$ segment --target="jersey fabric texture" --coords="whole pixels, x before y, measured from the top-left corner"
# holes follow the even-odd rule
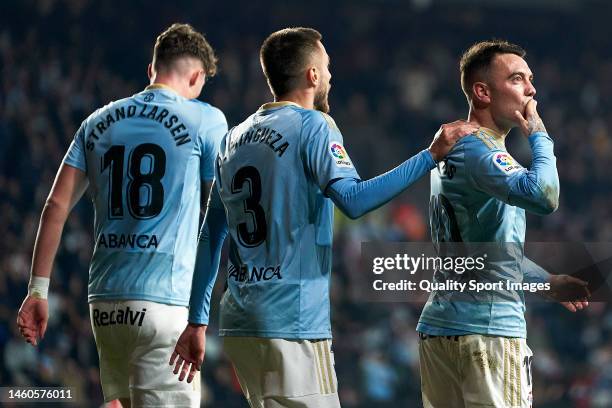
[[[64,159],[64,163],[86,172],[95,212],[95,245],[89,271],[88,300],[105,299],[132,299],[187,306],[189,298],[196,252],[200,202],[201,181],[212,180],[214,173],[214,162],[220,141],[227,130],[227,123],[222,112],[209,104],[184,98],[165,86],[153,84],[134,96],[113,102],[96,111],[82,123]]]
[[[343,145],[343,137],[331,117],[318,111],[305,109],[291,102],[268,103],[242,123],[229,131],[221,144],[216,177],[219,193],[227,212],[230,244],[227,287],[221,303],[220,334],[224,336],[248,336],[293,339],[316,339],[331,338],[329,289],[330,272],[331,274],[333,202],[323,194],[327,185],[337,178],[360,179]]]
[[[466,273],[460,278],[466,280],[523,282],[524,274],[537,276],[539,267],[525,258],[523,248],[526,225],[525,209],[538,214],[548,214],[556,209],[560,192],[552,139],[544,132],[533,133],[528,139],[533,153],[532,165],[529,171],[516,162],[505,149],[503,137],[486,128],[481,128],[476,133],[462,138],[431,176],[430,226],[434,244],[449,242],[466,242],[467,256],[479,256],[479,243],[488,250],[492,250],[486,263],[486,269],[474,275]],[[430,335],[447,335],[478,334],[509,337],[526,337],[524,294],[521,290],[505,293],[506,299],[474,295],[473,299],[454,301],[452,291],[437,290],[431,293],[421,315],[417,330]],[[450,279],[457,279],[459,275],[451,271],[436,270],[434,274],[434,281],[443,282]]]

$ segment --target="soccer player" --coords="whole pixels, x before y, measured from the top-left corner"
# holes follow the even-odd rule
[[[91,321],[99,355],[101,380],[105,401],[120,399],[124,406],[200,406],[199,380],[192,384],[178,383],[163,366],[187,321],[187,309],[197,246],[198,223],[201,201],[205,188],[200,184],[213,180],[214,162],[220,141],[228,128],[223,112],[208,104],[197,101],[206,79],[216,73],[216,55],[203,35],[186,24],[174,24],[157,37],[148,71],[150,83],[141,93],[111,103],[97,110],[82,123],[60,167],[42,214],[34,251],[29,289],[18,315],[18,326],[26,341],[34,345],[44,336],[48,318],[47,292],[53,263],[67,216],[89,186],[95,210],[95,246],[90,266],[88,288]]]
[[[431,175],[431,194],[430,219],[432,240],[443,247],[448,242],[463,242],[468,251],[493,249],[482,273],[458,275],[452,271],[435,271],[434,280],[441,282],[451,279],[481,279],[488,282],[501,281],[550,283],[550,297],[565,301],[563,294],[572,293],[574,301],[562,303],[571,311],[587,307],[588,291],[584,282],[566,275],[552,276],[524,256],[523,244],[525,239],[525,210],[542,215],[553,213],[558,206],[559,184],[552,140],[537,112],[532,72],[524,59],[525,52],[520,46],[496,40],[477,43],[465,52],[460,62],[461,84],[469,104],[469,122],[481,126],[476,132],[460,140],[445,159]],[[491,296],[473,294],[473,299],[450,291],[439,290],[432,293],[422,312],[417,328],[420,334],[420,360],[423,402],[425,407],[530,407],[532,398],[530,372],[532,353],[526,343],[525,307],[523,292],[519,290]],[[513,127],[519,127],[531,146],[533,158],[529,171],[522,167],[505,150],[505,137]]]
[[[242,123],[230,130],[222,142],[216,168],[216,179],[202,231],[190,304],[189,324],[181,336],[170,361],[180,380],[190,380],[203,361],[205,332],[208,321],[210,296],[218,266],[220,245],[225,232],[229,230],[230,250],[227,282],[228,286],[221,303],[220,335],[224,337],[224,349],[234,365],[244,394],[252,407],[338,407],[339,403],[331,346],[329,287],[331,259],[333,204],[350,217],[355,218],[386,203],[435,167],[459,137],[474,131],[477,127],[459,121],[442,127],[429,147],[385,174],[366,181],[361,180],[344,146],[341,133],[329,114],[328,94],[330,89],[329,59],[318,31],[308,28],[289,28],[272,33],[264,42],[260,51],[260,60],[275,102],[265,104]]]

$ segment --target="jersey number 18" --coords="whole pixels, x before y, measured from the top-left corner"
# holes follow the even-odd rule
[[[164,195],[164,190],[161,180],[165,173],[166,165],[166,156],[164,150],[156,144],[146,143],[136,146],[129,154],[127,172],[128,180],[125,192],[127,198],[127,206],[130,213],[135,219],[146,219],[153,218],[160,214],[163,207]],[[124,214],[123,198],[124,194],[124,173],[123,175],[125,152],[125,145],[112,145],[102,157],[101,174],[109,168],[108,209],[108,218],[113,219],[123,218]],[[142,163],[147,159],[149,171],[144,173]],[[143,196],[147,200],[142,200]]]

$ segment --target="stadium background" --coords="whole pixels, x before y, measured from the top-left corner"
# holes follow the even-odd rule
[[[15,329],[15,315],[26,290],[31,256],[39,215],[61,159],[80,122],[95,109],[112,100],[136,93],[147,84],[146,70],[156,35],[173,21],[189,22],[205,33],[220,58],[218,75],[208,82],[201,98],[223,109],[231,127],[271,98],[258,62],[258,48],[265,37],[274,30],[293,25],[313,26],[321,31],[332,62],[331,112],[343,133],[348,150],[362,177],[369,178],[394,166],[426,146],[441,123],[467,116],[466,103],[459,87],[458,59],[462,51],[475,41],[498,36],[520,44],[528,50],[527,60],[536,77],[538,108],[555,142],[562,188],[560,209],[549,218],[529,217],[528,241],[612,241],[610,159],[612,155],[612,56],[610,46],[612,8],[606,1],[488,1],[486,8],[476,1],[395,0],[279,2],[178,2],[174,4],[148,1],[26,0],[0,3],[0,324],[0,385],[73,386],[94,407],[102,404],[97,358],[86,305],[87,268],[92,246],[92,209],[88,200],[82,200],[67,223],[53,276],[49,301],[51,317],[46,338],[37,349],[24,343]],[[399,199],[357,222],[336,215],[332,302],[336,365],[343,407],[411,407],[420,405],[416,326],[421,304],[369,304],[356,297],[351,277],[359,258],[360,242],[369,240],[428,241],[427,213],[428,181],[424,180]],[[527,315],[530,347],[534,350],[534,407],[612,407],[612,311],[608,303],[592,304],[587,312],[573,315],[556,305],[544,303],[530,306]],[[221,353],[213,317],[208,339],[204,378],[205,406],[245,407],[229,363]],[[520,162],[529,164],[529,150],[516,132],[507,139]]]

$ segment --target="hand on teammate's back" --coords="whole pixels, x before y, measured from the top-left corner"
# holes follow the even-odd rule
[[[35,346],[37,345],[37,338],[43,339],[47,327],[48,317],[48,303],[47,299],[41,299],[30,296],[27,296],[19,310],[17,320],[17,325],[21,334],[27,342]]]
[[[524,117],[521,112],[515,110],[515,115],[518,122],[519,127],[523,135],[527,137],[536,132],[547,132],[542,120],[539,115],[536,108],[537,106],[537,102],[535,99],[531,99],[525,107]]]
[[[463,120],[459,120],[451,123],[443,124],[436,133],[432,142],[428,149],[435,161],[438,162],[444,158],[459,139],[473,133],[478,130],[479,126],[473,123],[467,122]]]
[[[169,362],[170,366],[175,365],[174,374],[179,374],[179,381],[183,381],[187,376],[187,382],[190,383],[193,381],[196,372],[200,370],[204,359],[205,349],[205,335],[207,326],[203,325],[198,325],[188,324],[178,340]]]

